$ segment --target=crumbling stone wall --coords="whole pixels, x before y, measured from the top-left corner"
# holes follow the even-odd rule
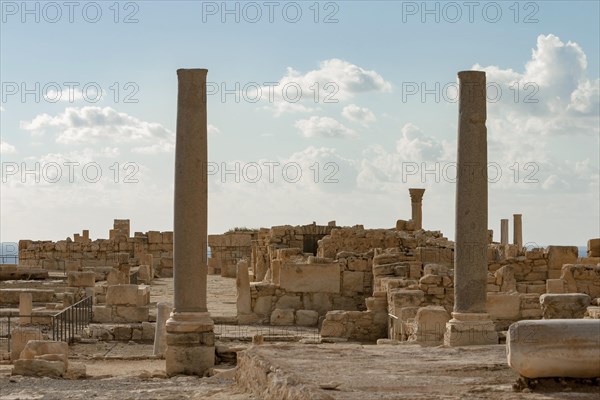
[[[317,225],[316,223],[300,226],[282,225],[284,226],[274,226],[269,229],[265,228],[261,228],[258,232],[256,238],[252,241],[251,248],[251,256],[249,259],[254,281],[262,281],[265,277],[271,266],[271,261],[277,257],[277,250],[287,248],[298,248],[305,252],[315,256],[321,241],[325,236],[330,234],[335,227],[335,222],[333,221],[326,225]]]
[[[277,250],[278,257],[272,260],[270,273],[263,282],[254,282],[250,284],[251,308],[255,321],[262,321],[277,325],[316,325],[320,316],[331,310],[365,310],[365,297],[372,293],[372,275],[370,268],[371,254],[348,253],[336,260],[315,257],[308,253],[302,253],[300,249],[289,248]],[[315,311],[307,314],[302,311]]]
[[[237,262],[243,259],[250,259],[252,254],[252,248],[251,243],[257,236],[257,232],[252,231],[248,232],[230,232],[220,235],[208,235],[208,242],[211,252],[211,256],[208,260],[209,274],[219,274],[224,277],[236,278],[236,268]]]
[[[57,242],[24,240],[19,240],[19,268],[39,268],[47,270],[57,270],[74,271],[100,267],[115,266],[119,261],[119,253],[127,253],[131,259],[135,259],[134,265],[140,265],[145,255],[152,255],[152,266],[159,276],[172,276],[173,259],[173,232],[166,232],[150,231],[146,233],[136,232],[133,238],[129,236],[129,220],[114,220],[114,228],[109,231],[109,239],[97,239],[92,241],[89,237],[89,232],[85,229],[82,235],[76,233],[73,239],[69,238]]]

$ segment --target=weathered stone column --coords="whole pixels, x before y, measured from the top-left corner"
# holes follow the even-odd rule
[[[486,79],[485,72],[477,71],[463,71],[458,73],[459,83],[459,111],[457,165],[455,230],[454,293],[454,311],[451,319],[446,325],[445,344],[451,346],[486,344],[497,344],[498,340],[494,325],[486,311],[488,219],[487,160],[486,98]]]
[[[514,245],[516,245],[518,249],[519,252],[522,247],[523,247],[522,228],[522,215],[520,214],[513,214],[513,239]]]
[[[186,374],[202,376],[214,363],[215,358],[213,323],[207,310],[207,138],[206,69],[178,69],[178,79],[177,128],[176,133],[174,218],[174,308],[166,325],[167,334],[166,369],[167,375]]]
[[[415,188],[409,188],[409,193],[411,198],[412,218],[411,218],[414,224],[414,229],[418,230],[422,229],[422,200],[425,189]]]
[[[501,238],[500,242],[503,246],[508,244],[508,239],[509,223],[508,219],[501,219]]]

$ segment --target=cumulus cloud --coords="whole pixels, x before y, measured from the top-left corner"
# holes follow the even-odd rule
[[[294,126],[299,129],[302,135],[307,138],[315,138],[319,137],[330,138],[354,138],[358,136],[356,132],[349,128],[348,128],[338,121],[329,117],[312,116],[308,119],[299,120],[295,122]]]
[[[372,145],[364,151],[357,179],[359,186],[370,190],[381,191],[392,190],[400,184],[424,184],[428,177],[429,184],[438,183],[443,173],[443,167],[450,162],[455,161],[453,144],[425,134],[419,127],[412,123],[406,123],[400,130],[400,134],[394,148],[390,150],[380,145]],[[435,173],[422,175],[425,171],[437,171],[438,178],[436,183]]]
[[[342,111],[342,116],[343,116],[350,121],[361,124],[365,126],[369,125],[369,123],[373,122],[377,119],[372,111],[365,107],[360,107],[354,104],[349,105],[344,107]]]
[[[488,82],[496,86],[493,94],[488,93],[488,97],[496,97],[495,92],[500,91],[500,96],[489,104],[489,126],[492,132],[502,131],[501,137],[497,136],[491,139],[507,139],[511,136],[538,138],[542,135],[597,135],[600,131],[598,124],[598,111],[600,103],[600,79],[588,79],[587,59],[583,50],[577,43],[561,41],[559,37],[551,34],[538,36],[536,46],[532,51],[531,59],[526,62],[523,73],[509,69],[503,69],[497,66],[483,66],[476,64],[472,68],[486,71]]]
[[[17,152],[15,146],[12,145],[4,141],[0,141],[0,154],[13,154]]]
[[[299,112],[313,112],[317,104],[323,104],[345,102],[360,93],[373,92],[389,92],[393,89],[391,83],[385,80],[380,74],[373,70],[369,70],[340,59],[329,59],[319,63],[319,69],[313,70],[303,73],[291,67],[287,68],[286,74],[277,81],[278,85],[273,87],[265,86],[261,88],[261,99],[270,103],[267,108],[272,109],[276,116],[286,113]],[[256,91],[250,96],[255,99]]]
[[[56,131],[56,142],[62,144],[92,144],[108,142],[133,146],[132,152],[151,154],[156,153],[173,151],[175,137],[173,132],[158,123],[144,121],[125,113],[119,112],[110,107],[84,107],[80,108],[68,107],[61,113],[54,116],[45,113],[37,116],[32,121],[21,121],[20,127],[36,135],[41,135],[48,131]]]

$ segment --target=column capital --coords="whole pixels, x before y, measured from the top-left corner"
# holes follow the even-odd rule
[[[411,199],[412,202],[422,202],[422,200],[424,193],[426,189],[422,188],[409,188],[409,192]]]

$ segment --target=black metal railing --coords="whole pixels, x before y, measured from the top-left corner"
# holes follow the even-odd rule
[[[43,340],[44,336],[43,332],[47,330],[48,325],[44,322],[48,320],[48,316],[40,315],[12,315],[10,314],[0,318],[0,353],[11,353],[11,344],[13,337],[13,328],[18,327],[37,328],[39,333],[36,339]]]
[[[92,319],[92,312],[93,298],[89,296],[52,316],[52,324],[51,328],[52,336],[52,340],[59,341],[64,341],[68,343],[72,343],[76,335],[89,325]]]

